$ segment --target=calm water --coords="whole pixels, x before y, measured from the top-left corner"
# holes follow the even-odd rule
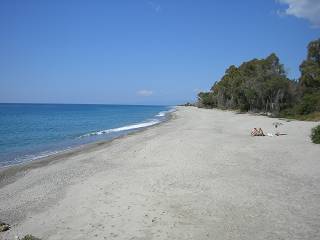
[[[31,160],[73,147],[100,140],[110,139],[138,129],[156,124],[166,119],[167,113],[172,110],[172,107],[164,106],[101,105],[53,104],[0,104],[0,167]]]

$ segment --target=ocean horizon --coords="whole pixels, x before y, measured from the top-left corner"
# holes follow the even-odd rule
[[[147,127],[158,124],[166,120],[169,113],[174,110],[174,106],[148,105],[132,105],[110,104],[76,104],[54,103],[0,103],[0,167],[8,166],[34,160],[89,143],[106,140],[110,140]]]

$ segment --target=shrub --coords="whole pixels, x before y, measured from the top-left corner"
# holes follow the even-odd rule
[[[313,143],[320,144],[320,125],[317,125],[319,126],[313,128],[311,132],[311,139]]]
[[[320,93],[314,93],[310,94],[306,94],[302,99],[301,103],[297,105],[297,113],[300,114],[304,115],[305,114],[309,114],[320,110]]]
[[[24,236],[21,240],[42,240],[40,239],[28,234],[29,235]]]
[[[10,230],[10,225],[3,222],[0,222],[0,232],[2,232]]]
[[[200,107],[211,108],[216,106],[215,96],[214,96],[212,92],[200,92],[198,95],[198,104]]]

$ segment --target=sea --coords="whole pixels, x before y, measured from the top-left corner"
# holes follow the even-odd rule
[[[0,103],[0,167],[4,167],[25,162],[34,160],[94,142],[110,140],[147,127],[155,125],[167,120],[170,112],[174,111],[174,106],[153,106],[131,105],[74,104],[16,104]]]

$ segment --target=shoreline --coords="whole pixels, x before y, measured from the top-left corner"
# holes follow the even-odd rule
[[[319,238],[320,218],[320,175],[319,146],[311,143],[309,136],[310,129],[318,123],[296,121],[288,122],[277,120],[284,123],[280,130],[288,135],[277,137],[250,137],[250,130],[254,127],[260,127],[266,132],[274,131],[273,123],[275,119],[262,116],[255,116],[225,111],[178,107],[171,120],[90,148],[32,164],[24,171],[16,172],[14,180],[1,186],[0,203],[0,220],[11,225],[11,230],[0,234],[0,239],[4,240],[31,234],[42,239],[122,239],[194,239],[198,240],[211,239],[223,240],[228,239],[315,239]]]
[[[175,106],[152,106],[130,105],[119,105],[119,109],[113,105],[102,105],[102,108],[96,106],[92,108],[81,108],[82,105],[76,104],[64,104],[68,107],[58,107],[54,104],[40,104],[47,106],[41,108],[37,107],[36,110],[47,111],[53,120],[47,120],[40,113],[39,117],[34,111],[27,122],[15,120],[15,114],[18,114],[20,119],[25,117],[17,112],[22,107],[18,104],[13,104],[13,106],[3,108],[8,110],[9,115],[5,115],[4,123],[8,122],[5,127],[7,133],[1,132],[3,142],[0,154],[0,169],[33,161],[79,148],[87,144],[104,141],[108,141],[135,131],[166,121],[169,115],[175,108]],[[64,121],[63,115],[66,115],[66,123],[58,122],[53,114],[61,114],[60,121]],[[27,104],[27,109],[34,110],[33,104]],[[77,120],[77,114],[83,116]],[[63,112],[68,110],[68,115]],[[73,110],[77,109],[76,114]]]
[[[124,134],[105,140],[101,140],[76,146],[50,154],[47,156],[42,157],[32,160],[32,159],[27,161],[5,166],[0,167],[0,190],[4,186],[13,182],[16,180],[16,175],[25,171],[36,168],[40,168],[46,166],[55,162],[56,161],[60,161],[66,158],[70,157],[75,156],[82,153],[94,151],[106,147],[116,140],[120,140],[127,137],[135,134],[139,134],[139,133],[158,126],[164,123],[169,121],[174,118],[174,111],[168,112],[166,118],[162,121],[156,124],[138,129],[133,130]]]

